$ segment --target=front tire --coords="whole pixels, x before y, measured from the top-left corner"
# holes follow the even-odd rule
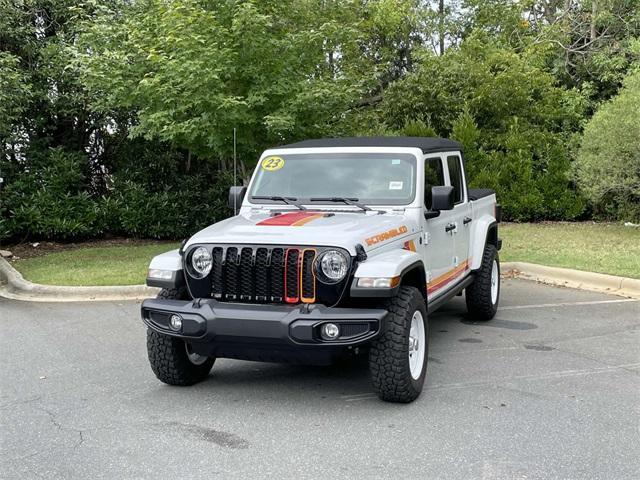
[[[426,305],[423,297],[419,290],[413,287],[401,287],[397,295],[389,300],[385,306],[389,313],[385,320],[382,334],[371,345],[369,356],[369,364],[374,390],[383,401],[406,403],[412,402],[420,395],[425,381],[428,358],[428,327]]]
[[[147,328],[147,346],[148,356],[151,368],[158,379],[164,383],[171,385],[184,386],[192,385],[206,379],[215,361],[214,357],[201,356],[192,351],[191,346],[182,339],[159,333]],[[162,289],[157,298],[168,299],[188,299],[188,293],[183,289]]]
[[[498,253],[496,247],[492,245],[487,245],[483,254],[482,262],[480,268],[476,271],[474,281],[465,291],[465,296],[468,313],[474,320],[485,321],[490,320],[497,314],[500,291],[500,267]]]

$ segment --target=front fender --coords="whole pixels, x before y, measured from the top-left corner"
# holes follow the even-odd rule
[[[354,276],[350,291],[352,297],[368,298],[383,297],[390,297],[396,294],[406,273],[413,272],[409,275],[417,274],[416,281],[421,285],[418,285],[420,290],[424,290],[424,266],[420,255],[415,252],[402,249],[395,249],[372,257],[359,264]],[[362,287],[358,286],[358,279],[367,277],[380,278],[386,278],[401,277],[401,281],[391,287]]]
[[[419,262],[422,266],[422,258],[418,253],[402,249],[397,249],[385,252],[378,255],[372,256],[365,261],[360,263],[355,273],[355,278],[366,277],[392,277],[399,276],[410,267]]]
[[[178,249],[176,249],[153,257],[149,266],[149,272],[145,283],[149,286],[164,288],[179,288],[185,285],[185,281],[182,266],[182,258]]]

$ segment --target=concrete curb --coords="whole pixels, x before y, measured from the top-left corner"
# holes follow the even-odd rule
[[[37,284],[28,281],[4,259],[0,259],[0,296],[11,299],[42,302],[105,301],[140,300],[157,296],[159,289],[143,285],[92,287],[53,286]],[[640,299],[640,280],[603,274],[540,265],[522,262],[506,262],[501,265],[503,274],[523,279],[549,284]]]
[[[28,281],[4,259],[0,257],[0,296],[7,298],[26,301],[47,302],[98,301],[140,300],[156,296],[159,290],[145,285],[119,286],[88,286],[84,287],[66,286],[53,286],[37,284]]]
[[[536,281],[547,284],[616,295],[640,299],[640,279],[635,279],[610,275],[563,268],[546,266],[523,262],[506,262],[501,265],[503,274],[510,274],[517,278]]]

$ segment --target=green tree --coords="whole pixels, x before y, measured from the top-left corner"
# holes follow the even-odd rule
[[[88,24],[77,52],[85,84],[98,100],[92,105],[102,111],[116,107],[136,112],[133,134],[171,143],[205,158],[226,160],[232,151],[232,130],[237,127],[240,152],[243,158],[252,157],[263,147],[296,138],[328,134],[346,107],[360,97],[365,84],[359,68],[358,20],[350,9],[341,10],[329,2],[266,1],[256,2],[209,2],[193,0],[151,1],[135,3],[121,11],[104,9],[100,17]]]
[[[519,220],[532,220],[545,218],[572,219],[583,212],[583,203],[569,180],[571,134],[579,129],[584,103],[578,92],[556,87],[553,76],[534,64],[526,55],[505,46],[491,42],[486,35],[478,33],[464,41],[459,49],[451,48],[444,56],[424,55],[415,71],[389,88],[380,110],[380,119],[393,129],[401,129],[408,118],[422,121],[433,128],[441,136],[458,138],[464,143],[471,185],[492,187],[497,190],[508,218]]]
[[[619,94],[610,101],[602,105],[585,127],[576,164],[576,173],[580,186],[599,213],[608,216],[625,220],[640,221],[640,70],[636,70],[627,77]]]

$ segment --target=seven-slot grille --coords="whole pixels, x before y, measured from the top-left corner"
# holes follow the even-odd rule
[[[281,303],[313,303],[316,299],[316,280],[314,270],[314,262],[317,252],[314,248],[248,247],[216,247],[212,248],[211,289],[212,297],[220,300],[264,303],[268,302]]]

